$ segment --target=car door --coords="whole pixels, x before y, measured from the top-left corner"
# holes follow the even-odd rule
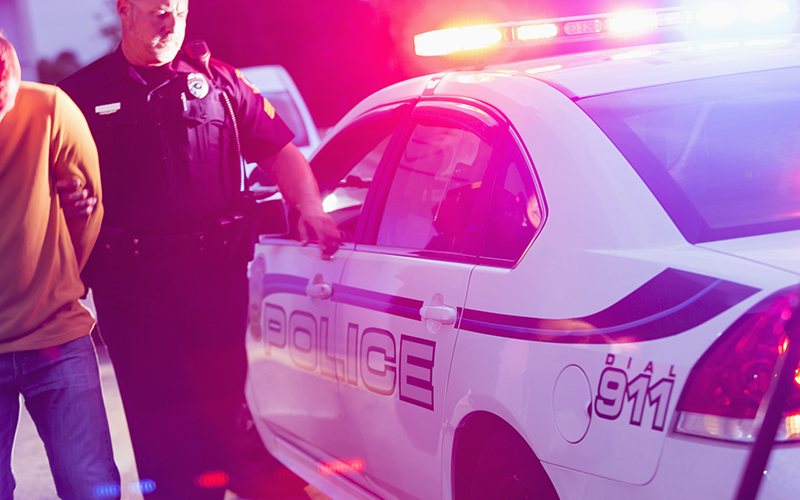
[[[379,182],[358,245],[345,264],[340,284],[335,323],[337,357],[342,361],[341,395],[347,428],[357,430],[339,456],[363,464],[358,480],[382,498],[441,498],[441,468],[444,394],[457,332],[457,323],[485,227],[475,214],[483,213],[488,200],[500,129],[497,119],[476,104],[465,102],[423,101],[416,105]]]
[[[336,220],[343,237],[343,245],[331,260],[322,260],[317,245],[302,246],[298,241],[284,238],[262,238],[250,268],[251,319],[248,338],[250,410],[275,432],[307,453],[311,459],[323,463],[336,458],[344,440],[348,439],[339,399],[338,381],[341,376],[335,356],[334,324],[336,289],[344,265],[354,246],[353,240],[361,209],[381,160],[409,105],[395,105],[373,112],[339,134],[318,152],[311,164],[325,196],[323,207]],[[296,222],[296,214],[290,214],[290,218]]]

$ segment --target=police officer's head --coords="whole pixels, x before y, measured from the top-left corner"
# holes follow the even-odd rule
[[[117,10],[122,23],[122,49],[127,60],[132,64],[142,66],[159,66],[170,62],[177,54],[184,40],[189,0],[117,0]]]
[[[0,32],[0,122],[14,106],[20,83],[21,73],[20,65],[15,51],[11,43]]]

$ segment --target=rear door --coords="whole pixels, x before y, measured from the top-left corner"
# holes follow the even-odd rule
[[[484,213],[503,134],[497,119],[473,102],[424,101],[416,105],[378,185],[358,245],[345,264],[338,294],[335,324],[337,358],[343,360],[340,389],[347,428],[357,430],[338,456],[364,465],[359,480],[383,498],[441,498],[443,405],[460,312],[486,227],[477,214]]]

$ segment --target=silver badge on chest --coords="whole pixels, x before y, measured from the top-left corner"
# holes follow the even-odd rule
[[[202,99],[209,93],[209,85],[204,75],[200,73],[192,73],[188,75],[187,83],[189,91],[195,98]]]

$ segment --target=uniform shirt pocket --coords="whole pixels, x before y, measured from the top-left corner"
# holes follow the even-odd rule
[[[219,142],[221,138],[221,130],[225,122],[225,115],[216,93],[212,92],[202,99],[195,98],[190,95],[182,96],[177,106],[168,105],[164,125],[165,131],[169,138],[168,142],[173,154],[177,154],[180,159],[192,163],[202,163],[219,161]]]
[[[125,159],[131,156],[138,157],[141,153],[137,152],[130,139],[136,135],[137,115],[134,107],[121,102],[113,102],[96,105],[94,111],[87,114],[87,122],[90,128],[97,147],[103,175],[108,175],[120,170],[123,166]]]

